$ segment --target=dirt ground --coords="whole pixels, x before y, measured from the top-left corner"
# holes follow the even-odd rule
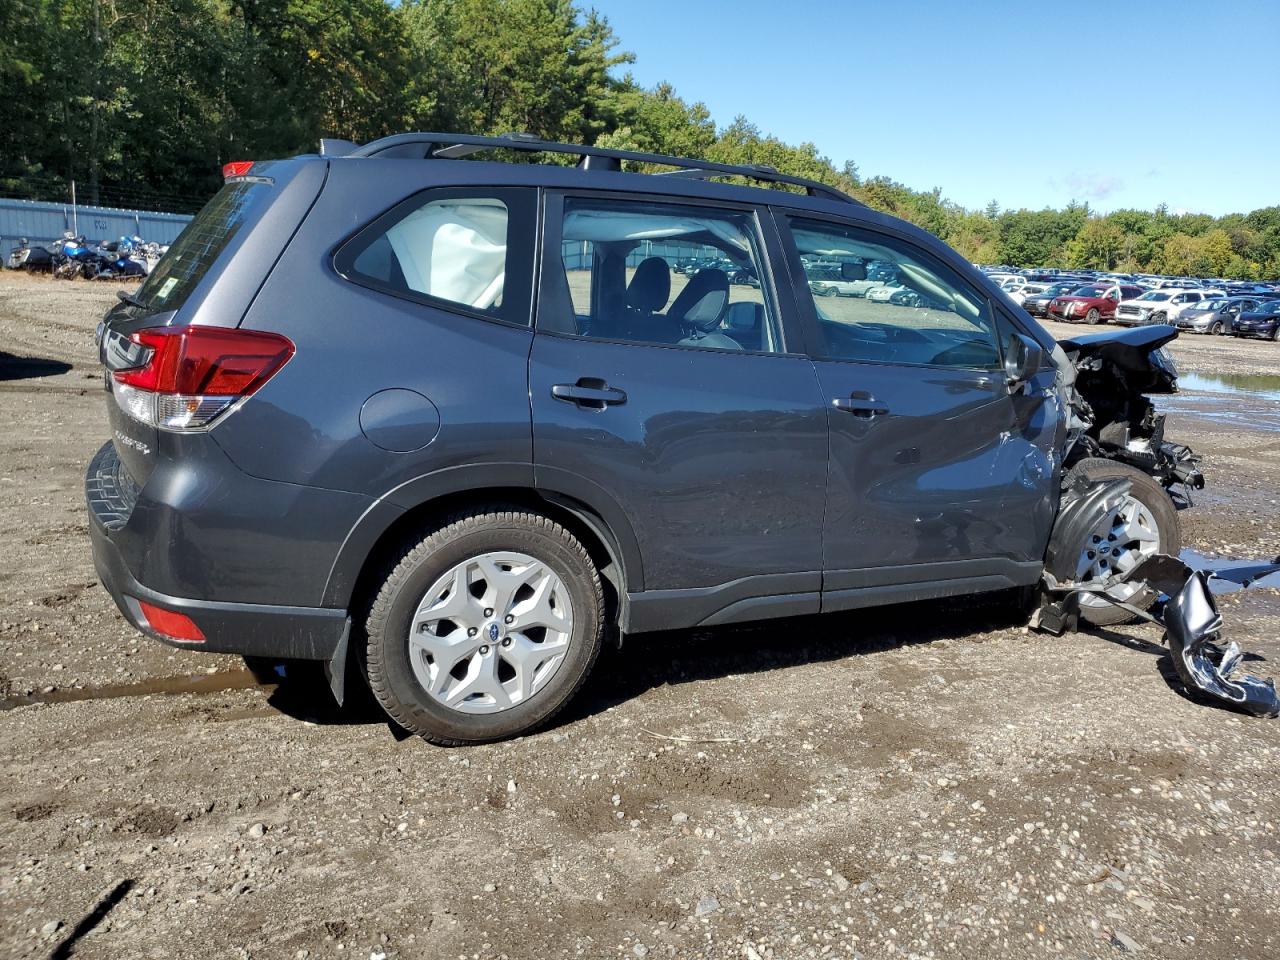
[[[1006,596],[638,638],[604,657],[583,694],[550,730],[507,743],[449,751],[400,737],[372,712],[338,713],[315,671],[293,670],[277,685],[260,686],[237,659],[175,651],[135,635],[96,583],[87,548],[81,471],[106,434],[91,333],[115,288],[0,275],[0,371],[0,752],[0,957],[718,958],[1107,957],[1132,951],[1167,958],[1269,958],[1280,952],[1280,725],[1195,704],[1177,690],[1154,628],[1128,627],[1056,638],[1026,631]],[[1280,554],[1280,402],[1189,393],[1171,399],[1169,434],[1204,453],[1210,486],[1183,516],[1187,544],[1237,558]],[[1172,347],[1183,368],[1202,374],[1280,374],[1280,344],[1185,336]],[[1268,675],[1280,653],[1280,592],[1257,588],[1221,598],[1230,635],[1269,660],[1249,665]]]

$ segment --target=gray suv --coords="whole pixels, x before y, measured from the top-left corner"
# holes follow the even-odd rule
[[[485,741],[526,731],[550,718],[580,688],[605,640],[648,631],[796,615],[1034,585],[1055,562],[1059,579],[1086,579],[1177,543],[1177,520],[1165,491],[1138,470],[1091,459],[1075,468],[1131,473],[1132,495],[1107,521],[1050,543],[1064,497],[1064,455],[1071,430],[1069,365],[1049,335],[939,239],[824,186],[773,171],[514,138],[408,133],[363,145],[325,140],[318,155],[228,166],[225,183],[136,292],[107,313],[98,333],[112,437],[91,462],[85,481],[96,570],[124,614],[143,633],[181,648],[326,661],[336,694],[357,670],[402,727],[443,745]],[[804,264],[837,263],[843,277],[865,278],[868,264],[889,265],[914,298],[813,298]],[[463,158],[497,149],[574,155],[576,166]],[[694,259],[734,265],[760,282],[734,285],[719,266],[687,276],[671,266]],[[669,174],[623,172],[623,162],[673,168]],[[786,190],[725,183],[724,178],[751,178]]]

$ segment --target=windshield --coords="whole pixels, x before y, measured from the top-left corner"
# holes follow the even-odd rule
[[[1074,283],[1057,283],[1048,288],[1045,293],[1052,296],[1059,296],[1069,292],[1078,285]]]
[[[270,187],[262,182],[238,181],[224,185],[185,228],[151,272],[135,297],[154,310],[175,310],[184,302],[246,221],[248,212],[260,198],[270,194]]]
[[[1146,301],[1164,301],[1169,299],[1171,295],[1169,293],[1157,291],[1151,291],[1138,298],[1139,300]]]
[[[1227,305],[1228,301],[1224,299],[1216,298],[1206,300],[1201,303],[1196,305],[1193,309],[1206,311],[1211,310],[1218,311]]]

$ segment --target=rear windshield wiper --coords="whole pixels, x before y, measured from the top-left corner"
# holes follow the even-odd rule
[[[131,306],[146,309],[148,304],[124,290],[118,290],[117,295],[118,299]]]

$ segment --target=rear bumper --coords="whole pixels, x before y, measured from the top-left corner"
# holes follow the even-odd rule
[[[94,566],[99,578],[127,620],[146,635],[176,647],[242,655],[302,659],[330,659],[345,639],[350,621],[346,609],[210,599],[194,599],[183,595],[182,585],[195,574],[229,566],[238,558],[233,554],[211,552],[182,534],[182,513],[142,496],[121,467],[109,442],[90,463],[85,478],[85,493]],[[139,601],[189,616],[206,638],[203,642],[180,641],[157,632],[148,625]],[[287,554],[258,557],[261,561],[281,568],[302,563],[293,557],[318,553],[316,542]],[[139,578],[159,577],[163,590],[144,585]],[[146,522],[148,513],[158,520],[155,533]],[[221,577],[205,576],[209,585],[221,584]],[[243,580],[255,572],[233,571]],[[190,568],[183,577],[177,569],[184,564]]]
[[[101,582],[127,620],[147,636],[175,647],[213,652],[292,659],[331,659],[349,630],[349,618],[345,610],[238,603],[224,603],[173,597],[150,589],[139,583],[129,571],[119,551],[101,524],[91,516],[90,535],[95,570]],[[205,642],[189,642],[174,640],[151,629],[142,614],[139,600],[191,617],[206,637]]]

